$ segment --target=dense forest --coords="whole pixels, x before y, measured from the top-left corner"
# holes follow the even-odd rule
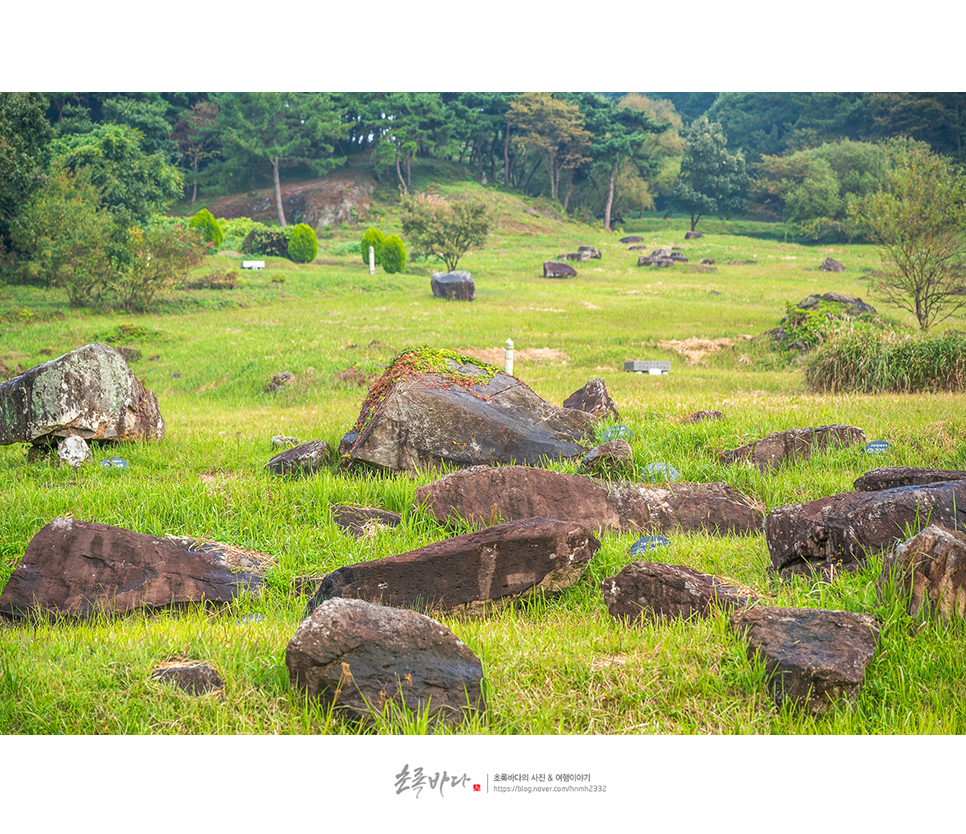
[[[966,93],[480,93],[172,93],[52,92],[48,93],[0,93],[0,246],[7,257],[28,245],[23,231],[16,235],[17,218],[56,173],[83,174],[71,183],[75,193],[87,189],[124,225],[145,224],[173,202],[264,187],[289,179],[321,176],[346,164],[403,193],[411,188],[414,163],[433,160],[460,165],[481,181],[552,201],[565,213],[609,227],[621,219],[651,210],[690,213],[693,228],[703,214],[750,215],[782,221],[799,235],[853,235],[846,212],[849,199],[876,189],[890,167],[890,144],[917,142],[957,163],[964,161],[963,135],[966,130]],[[278,221],[287,225],[278,200]]]

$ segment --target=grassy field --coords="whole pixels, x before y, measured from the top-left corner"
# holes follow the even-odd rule
[[[172,290],[148,316],[69,308],[60,292],[0,284],[0,373],[4,377],[95,340],[140,350],[133,371],[158,395],[168,434],[160,443],[94,449],[95,459],[121,454],[132,464],[123,474],[93,466],[74,472],[27,460],[21,447],[0,447],[0,586],[6,581],[38,528],[64,514],[147,533],[204,537],[274,555],[266,593],[223,611],[0,627],[0,733],[96,734],[353,733],[360,731],[289,689],[283,651],[301,620],[305,601],[289,591],[292,578],[412,549],[450,535],[412,507],[414,489],[440,475],[429,471],[412,477],[344,476],[335,469],[298,482],[271,477],[265,469],[276,433],[337,444],[357,417],[368,384],[402,347],[422,343],[486,356],[500,366],[507,337],[516,346],[515,376],[557,405],[592,377],[603,377],[625,423],[634,431],[635,466],[671,462],[688,482],[724,481],[771,508],[844,491],[867,469],[890,465],[964,468],[966,412],[962,395],[817,396],[805,392],[800,367],[769,353],[762,335],[779,323],[787,303],[829,290],[870,300],[867,275],[878,266],[875,250],[863,244],[811,248],[760,233],[760,227],[702,220],[703,239],[684,241],[685,221],[654,218],[628,222],[622,233],[642,235],[647,246],[679,245],[690,262],[661,270],[639,268],[621,235],[565,221],[525,201],[487,190],[499,220],[489,244],[459,264],[474,275],[478,299],[471,303],[437,301],[430,292],[431,263],[416,260],[400,275],[370,274],[359,256],[348,251],[366,227],[329,230],[315,263],[301,266],[270,258],[265,272],[241,273],[235,290]],[[474,620],[440,618],[483,660],[489,705],[487,719],[462,730],[471,734],[892,734],[961,733],[966,727],[966,664],[960,627],[911,622],[897,602],[876,597],[877,563],[830,586],[778,582],[769,576],[765,537],[675,536],[663,560],[740,580],[778,603],[871,612],[882,621],[882,639],[855,708],[818,719],[772,706],[762,665],[750,662],[723,615],[698,623],[626,628],[608,615],[599,584],[634,559],[627,553],[636,536],[609,534],[579,585],[561,595]],[[771,475],[718,465],[718,453],[781,429],[832,423],[857,424],[870,440],[889,440],[890,452],[871,458],[857,449],[835,451]],[[151,668],[174,657],[211,661],[227,683],[220,695],[193,699],[149,680]],[[331,504],[360,503],[403,513],[402,526],[359,541],[342,534],[328,515]],[[541,263],[580,245],[596,246],[603,258],[576,265],[577,279],[543,279]],[[653,377],[622,372],[629,359],[671,359],[671,374]],[[679,419],[702,408],[724,412],[721,422],[685,426]],[[221,253],[196,273],[237,269],[240,258]],[[425,731],[418,718],[385,722],[383,733]],[[295,381],[277,394],[265,390],[274,373],[294,373]],[[846,272],[832,275],[817,268],[830,255],[846,265]],[[400,231],[389,209],[377,223],[387,233]],[[879,308],[885,320],[911,325],[892,311]]]

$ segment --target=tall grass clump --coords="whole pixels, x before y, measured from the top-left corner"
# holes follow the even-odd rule
[[[914,335],[862,329],[844,333],[826,343],[813,353],[804,366],[805,385],[811,392],[905,393],[951,391],[962,391],[966,381],[966,335],[951,331],[936,337],[919,334]]]

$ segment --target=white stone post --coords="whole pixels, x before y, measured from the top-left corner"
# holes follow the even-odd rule
[[[508,338],[505,343],[505,371],[508,375],[512,375],[513,373],[514,345],[512,340]]]
[[[374,276],[375,272],[374,249],[373,246],[369,246],[369,274]]]

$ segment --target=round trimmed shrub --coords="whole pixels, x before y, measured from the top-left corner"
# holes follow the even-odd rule
[[[288,249],[288,256],[294,263],[309,263],[317,256],[319,247],[316,233],[308,224],[300,223],[294,227],[289,238]]]
[[[224,238],[224,234],[220,225],[208,209],[202,209],[192,216],[188,222],[188,226],[200,231],[206,242],[213,243],[215,248],[219,248]]]
[[[288,258],[289,233],[287,229],[272,228],[259,225],[249,232],[242,243],[241,252],[245,254]]]
[[[393,234],[386,238],[382,248],[382,257],[381,264],[386,273],[392,274],[404,271],[406,263],[406,250],[403,242],[397,235]]]
[[[371,245],[374,250],[374,260],[377,265],[382,263],[381,259],[382,249],[386,239],[384,233],[380,230],[376,228],[370,228],[363,235],[360,245],[360,252],[363,262],[368,265],[369,261],[369,249]]]

